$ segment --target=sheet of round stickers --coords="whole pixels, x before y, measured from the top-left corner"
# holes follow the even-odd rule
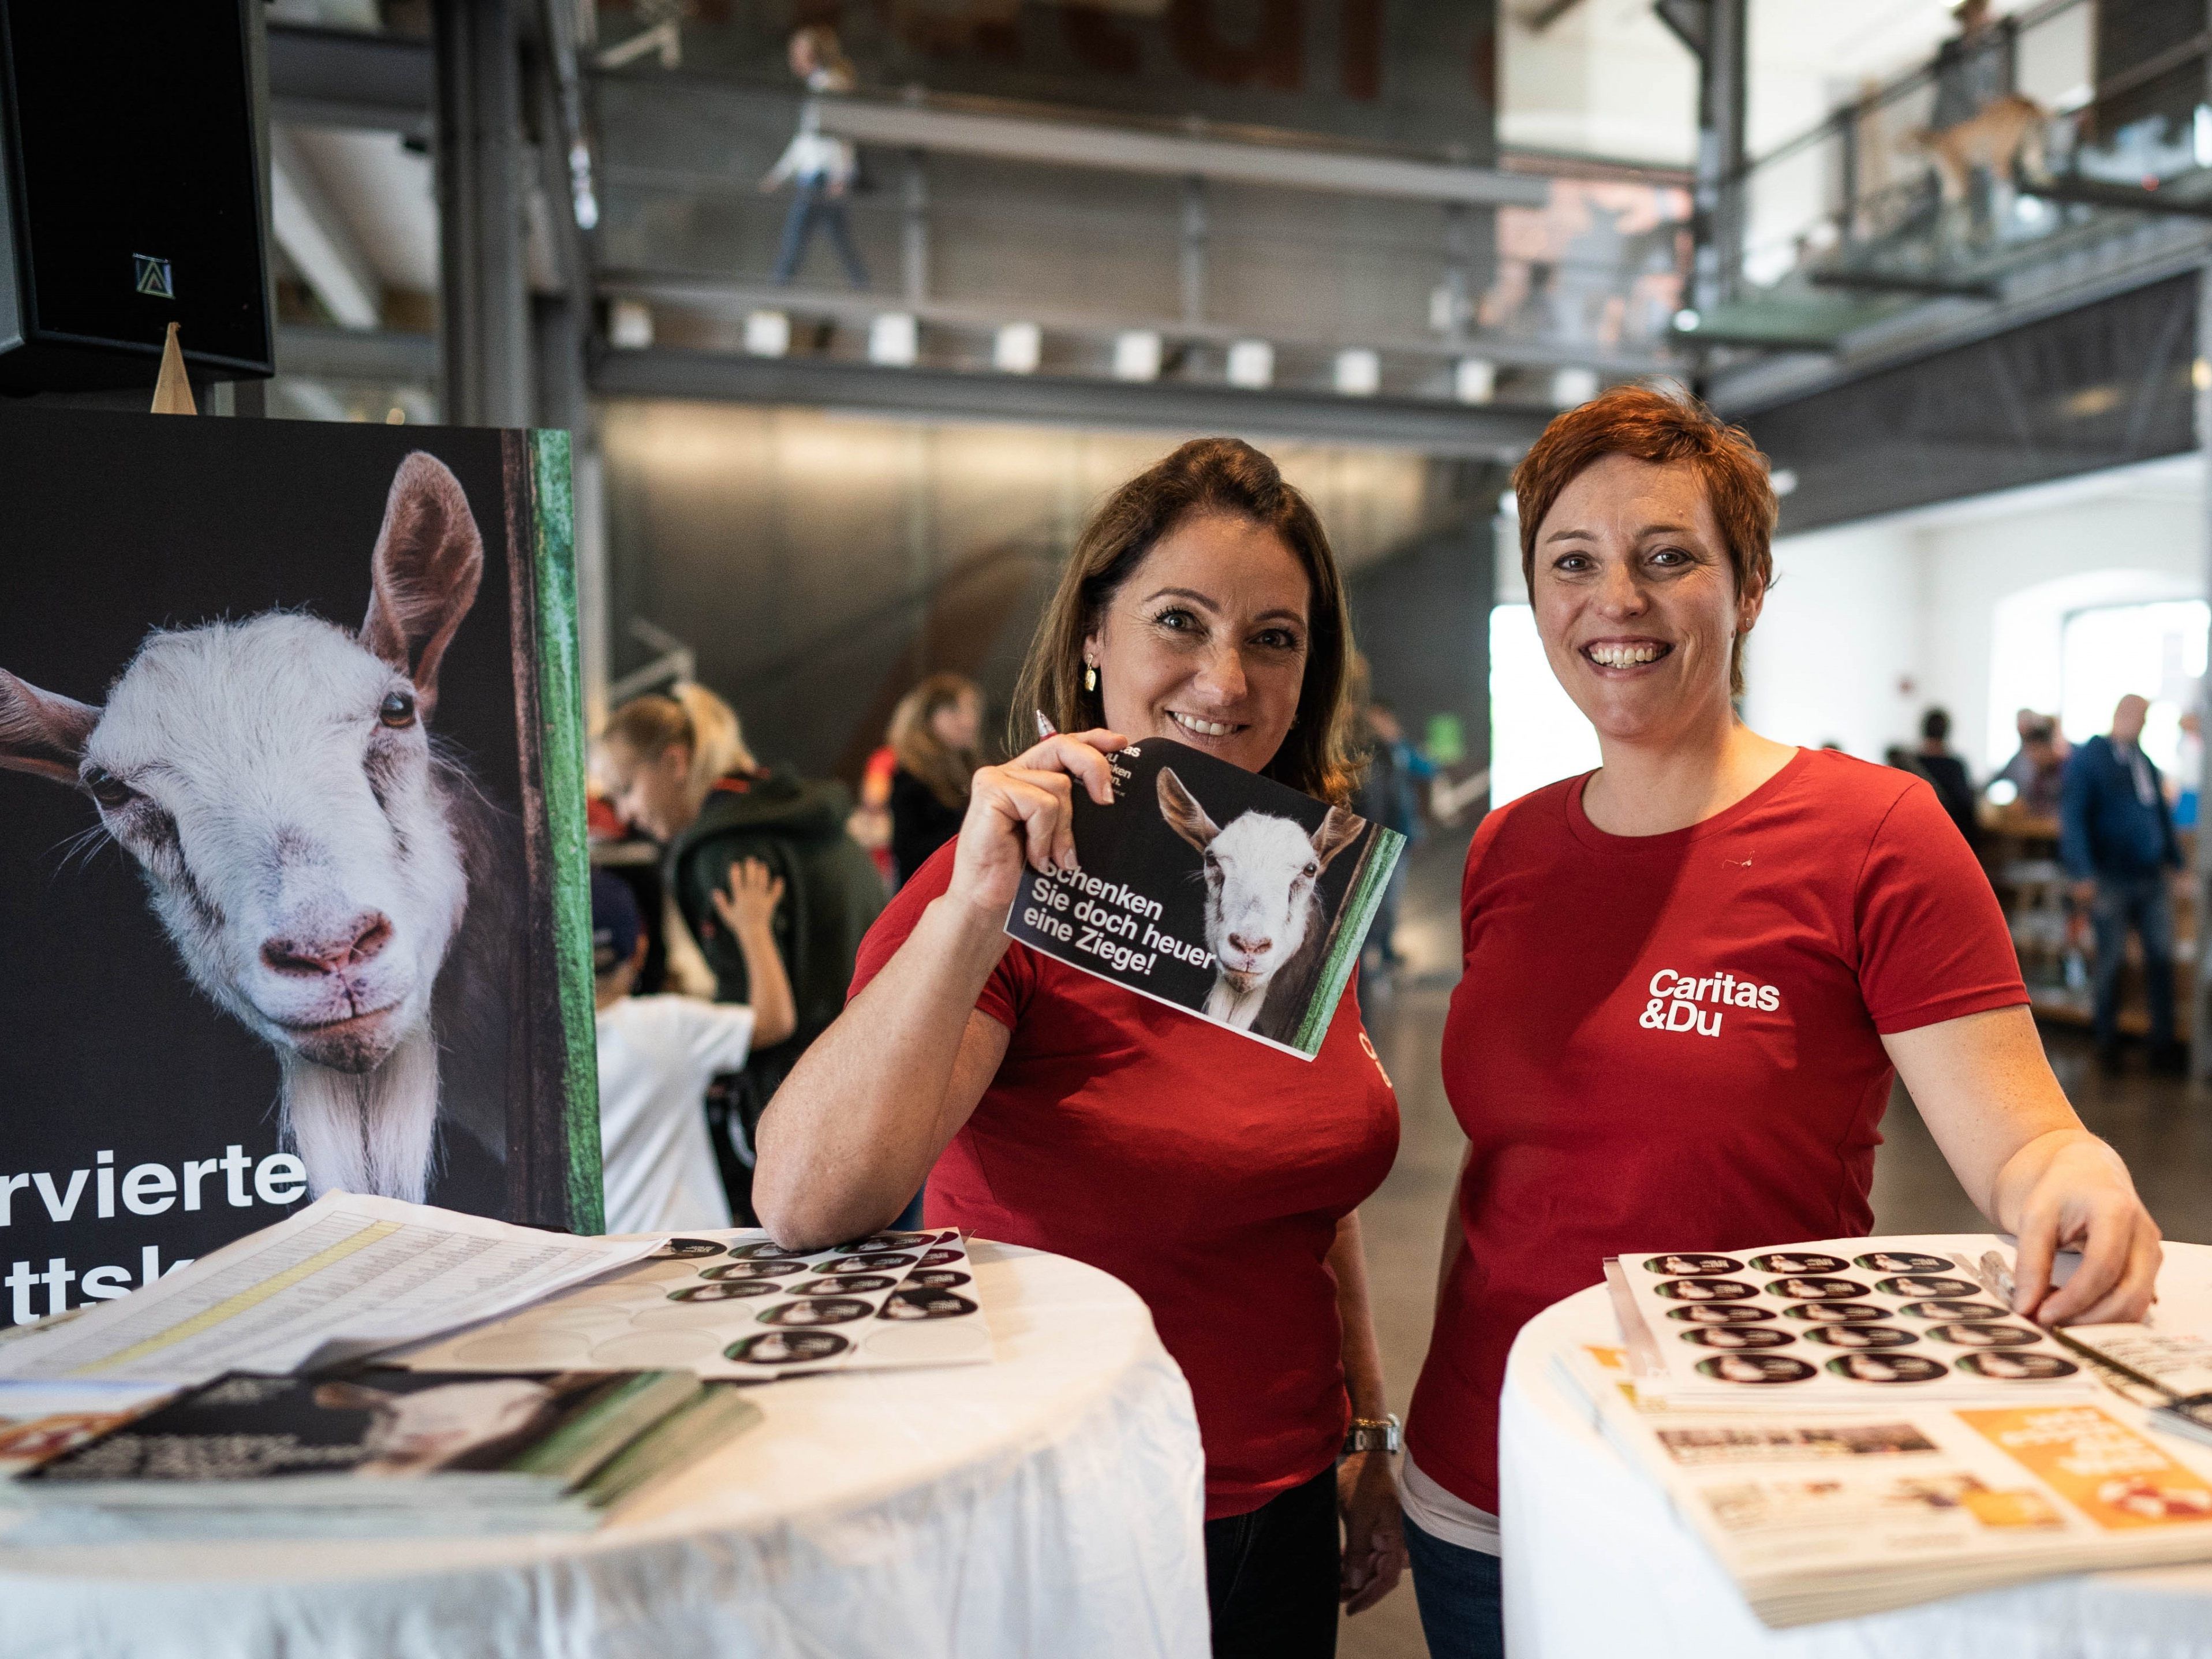
[[[1750,1252],[1680,1252],[1620,1257],[1618,1265],[1666,1372],[1668,1394],[1803,1393],[1866,1398],[1893,1389],[1949,1383],[1941,1393],[1970,1389],[1978,1399],[2020,1387],[2087,1382],[2080,1365],[2035,1325],[2014,1315],[1983,1286],[1968,1264],[2002,1242],[1994,1238],[1867,1239]]]
[[[757,1381],[842,1369],[880,1369],[988,1362],[993,1352],[965,1244],[958,1231],[884,1232],[822,1251],[785,1251],[759,1230],[729,1230],[672,1237],[647,1260],[408,1356],[404,1363],[416,1369],[501,1371],[581,1368],[687,1369],[708,1378]]]

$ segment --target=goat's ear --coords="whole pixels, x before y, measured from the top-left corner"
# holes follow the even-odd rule
[[[1341,807],[1332,806],[1311,837],[1320,865],[1323,869],[1341,851],[1356,841],[1365,826],[1365,821]]]
[[[372,562],[372,598],[360,637],[364,647],[411,679],[426,720],[434,708],[438,669],[443,654],[477,596],[483,566],[483,542],[465,493],[452,471],[434,457],[418,451],[404,459],[394,477]]]
[[[1157,793],[1164,818],[1175,832],[1202,853],[1218,833],[1218,827],[1170,768],[1162,769],[1157,779]]]
[[[30,772],[72,786],[76,785],[83,748],[100,717],[100,709],[33,686],[0,669],[0,769]]]

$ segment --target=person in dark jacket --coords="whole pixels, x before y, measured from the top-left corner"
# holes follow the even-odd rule
[[[902,885],[939,847],[957,835],[968,809],[971,778],[980,764],[977,750],[981,716],[981,693],[975,683],[958,674],[941,673],[926,678],[901,700],[890,722],[888,740],[896,759],[889,799],[895,885]]]
[[[845,832],[854,799],[842,783],[805,781],[787,769],[762,767],[746,746],[735,712],[704,688],[686,685],[675,696],[635,698],[611,715],[595,757],[599,776],[617,811],[665,848],[665,884],[716,981],[716,1001],[746,1002],[750,995],[742,950],[717,913],[716,895],[732,896],[733,874],[746,860],[758,860],[786,890],[774,920],[775,944],[792,988],[796,1024],[791,1036],[749,1057],[732,1107],[736,1137],[717,1137],[717,1150],[735,1212],[748,1217],[752,1130],[767,1103],[805,1048],[842,1012],[860,941],[885,904],[884,887],[872,860]]]
[[[1922,742],[1914,760],[1916,768],[1931,781],[1944,808],[1970,847],[1978,847],[1979,837],[1976,815],[1975,792],[1964,762],[1948,747],[1952,722],[1946,709],[1933,706],[1925,712],[1922,723]]]
[[[2137,933],[2142,950],[2154,1068],[2179,1073],[2183,1057],[2175,1039],[2172,907],[2167,872],[2181,867],[2180,854],[2158,770],[2142,752],[2139,742],[2148,706],[2145,699],[2132,694],[2119,700],[2110,735],[2093,738],[2077,748],[2067,767],[2061,795],[2061,858],[2075,881],[2075,898],[2091,906],[2096,945],[2094,1029],[2100,1059],[2108,1070],[2116,1068],[2118,1054],[2116,1019],[2118,981],[2130,928]]]

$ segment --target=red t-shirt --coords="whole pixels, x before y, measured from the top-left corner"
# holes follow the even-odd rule
[[[1374,1191],[1391,1167],[1398,1140],[1397,1106],[1348,987],[1316,1058],[1304,1061],[1013,944],[990,977],[976,1006],[1012,1034],[1002,1065],[972,1115],[938,1162],[927,1187],[927,1223],[1052,1251],[1092,1264],[1127,1283],[1148,1305],[1163,1342],[1190,1382],[1206,1455],[1206,1518],[1245,1513],[1317,1474],[1334,1460],[1349,1423],[1334,1277],[1326,1262],[1338,1220]],[[899,891],[862,944],[853,990],[856,996],[908,938],[926,907],[948,887],[957,842],[939,850]]]
[[[1468,1503],[1495,1510],[1497,1407],[1509,1348],[1523,1323],[1557,1299],[1602,1279],[1602,1257],[1633,1249],[1723,1250],[1868,1232],[1872,1165],[1893,1073],[1880,1036],[2027,1001],[2007,925],[1988,881],[1928,783],[1907,773],[1809,750],[1735,806],[1683,831],[1619,837],[1595,829],[1581,809],[1586,775],[1542,789],[1489,815],[1471,845],[1462,890],[1464,969],[1444,1029],[1443,1077],[1472,1153],[1456,1198],[1463,1247],[1455,1251],[1410,1418],[1410,1449],[1423,1472]]]

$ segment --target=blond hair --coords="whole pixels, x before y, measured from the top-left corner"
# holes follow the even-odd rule
[[[686,781],[687,797],[696,809],[719,779],[733,772],[757,771],[757,764],[744,738],[740,719],[729,703],[702,686],[685,682],[674,687],[670,695],[648,694],[629,701],[611,714],[601,732],[601,741],[619,741],[641,761],[651,762],[678,744],[686,746],[690,757]]]

